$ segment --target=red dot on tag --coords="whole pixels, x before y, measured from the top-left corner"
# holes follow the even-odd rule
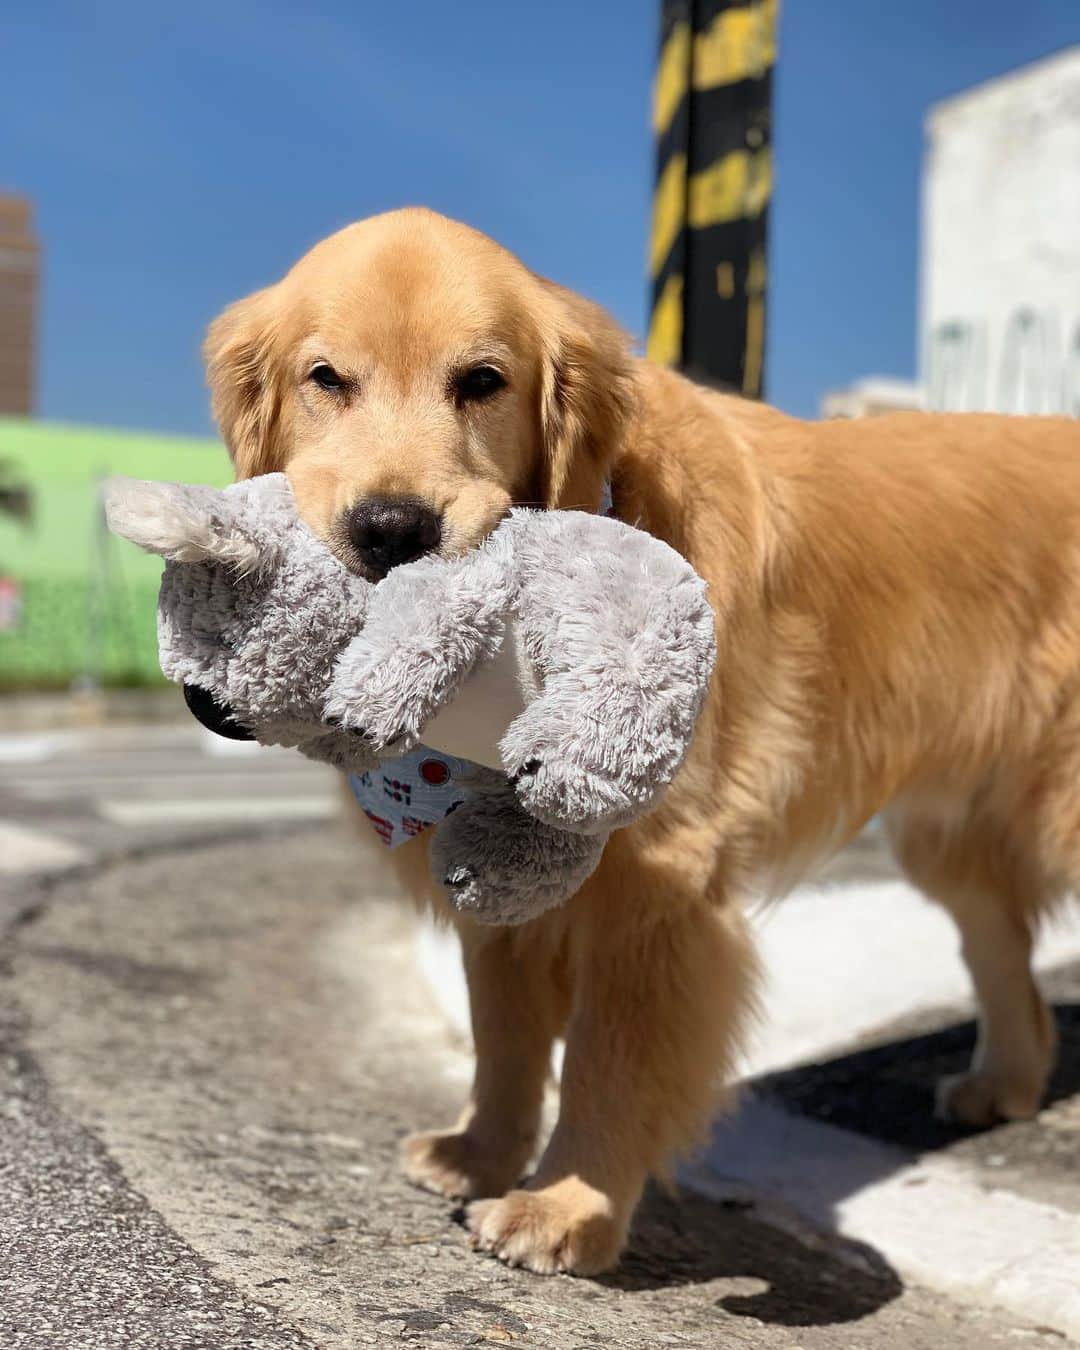
[[[433,786],[440,786],[446,783],[451,776],[448,766],[442,761],[435,759],[427,759],[420,764],[419,773],[426,784]]]

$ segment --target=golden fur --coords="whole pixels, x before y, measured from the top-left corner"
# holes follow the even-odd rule
[[[598,308],[539,278],[485,237],[426,211],[401,211],[360,223],[321,243],[281,283],[230,309],[210,330],[208,360],[215,408],[241,476],[285,468],[307,521],[342,551],[341,516],[367,493],[416,495],[445,515],[444,552],[473,546],[514,502],[594,508],[610,473],[618,514],[672,543],[708,580],[717,616],[718,668],[689,762],[655,815],[613,837],[600,869],[573,902],[523,929],[491,931],[460,923],[478,1059],[472,1099],[455,1127],[406,1141],[405,1168],[412,1180],[472,1202],[469,1219],[478,1244],[537,1270],[599,1271],[616,1261],[645,1178],[698,1139],[733,1064],[755,990],[755,961],[739,903],[751,890],[781,892],[881,812],[908,875],[956,918],[980,1003],[980,1039],[971,1072],[941,1086],[942,1107],[975,1124],[1037,1111],[1054,1052],[1051,1021],[1030,974],[1031,936],[1039,917],[1080,876],[1080,428],[1069,420],[906,414],[863,421],[806,422],[712,391],[631,357],[619,331]],[[528,1184],[515,1189],[534,1151],[552,1041],[566,1036],[559,1121]],[[508,387],[478,406],[457,407],[446,391],[454,369],[478,360],[499,366]],[[417,893],[435,904],[420,840],[394,855]],[[304,377],[317,358],[350,376],[347,396],[313,389]]]

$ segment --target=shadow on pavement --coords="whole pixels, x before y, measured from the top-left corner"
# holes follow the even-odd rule
[[[946,1148],[979,1132],[937,1119],[933,1114],[935,1082],[942,1076],[963,1071],[970,1061],[975,1041],[975,1023],[967,1021],[933,1032],[883,1044],[829,1061],[768,1075],[754,1082],[757,1095],[787,1109],[920,1154]],[[1046,1106],[1080,1093],[1080,1001],[1053,1004],[1059,1035],[1058,1062],[1047,1093]]]
[[[725,1279],[741,1279],[764,1288],[728,1293],[717,1304],[731,1314],[783,1326],[822,1326],[853,1322],[870,1315],[902,1294],[904,1286],[895,1271],[879,1254],[863,1244],[835,1238],[814,1249],[804,1241],[756,1219],[744,1204],[712,1200],[688,1191],[672,1196],[655,1187],[649,1190],[635,1219],[629,1247],[617,1272],[598,1281],[606,1286],[633,1292]]]
[[[976,1131],[939,1121],[933,1116],[936,1079],[967,1068],[974,1043],[974,1023],[959,1022],[934,1031],[904,1037],[827,1061],[756,1079],[738,1114],[716,1126],[710,1166],[722,1179],[725,1159],[731,1162],[733,1176],[768,1194],[775,1167],[787,1177],[789,1190],[780,1207],[793,1221],[792,1235],[753,1216],[753,1206],[687,1192],[675,1200],[655,1190],[642,1205],[624,1264],[608,1283],[631,1291],[742,1276],[765,1284],[758,1291],[725,1295],[719,1302],[726,1311],[781,1325],[825,1325],[859,1320],[901,1295],[902,1279],[879,1250],[836,1233],[837,1215],[846,1200],[930,1154],[949,1149],[995,1184],[1018,1184],[1021,1190],[1060,1205],[1072,1195],[1080,1203],[1067,1131],[1055,1145],[1058,1133],[1039,1119]],[[1046,1102],[1047,1107],[1080,1095],[1080,1000],[1053,1004],[1060,1035],[1059,1059]],[[807,1132],[799,1116],[850,1132]],[[1063,973],[1048,983],[1071,991],[1080,972]],[[946,1015],[939,1011],[911,1020],[938,1028]]]

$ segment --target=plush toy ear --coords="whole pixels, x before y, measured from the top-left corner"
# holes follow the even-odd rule
[[[545,355],[541,386],[542,465],[540,499],[548,508],[597,510],[610,461],[635,405],[633,368],[627,336],[600,306],[546,280],[541,281],[552,307],[544,338]]]
[[[269,287],[229,306],[209,327],[204,352],[213,412],[240,479],[248,478],[283,468],[279,448],[280,391],[272,366],[276,287]]]
[[[256,569],[263,559],[263,551],[253,537],[238,526],[235,507],[225,492],[211,487],[147,481],[117,477],[108,480],[103,487],[106,516],[110,530],[145,550],[173,561],[190,563],[210,560],[226,564],[243,573]]]

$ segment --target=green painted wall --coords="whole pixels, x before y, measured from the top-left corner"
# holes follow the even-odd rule
[[[97,489],[100,480],[112,474],[224,485],[232,479],[227,454],[218,442],[0,417],[0,474],[5,482],[26,484],[33,495],[33,520],[24,526],[0,513],[0,585],[13,582],[21,598],[14,628],[0,628],[0,688],[59,688],[85,676],[112,684],[136,684],[160,681],[156,656],[155,605],[161,563],[105,532]]]

